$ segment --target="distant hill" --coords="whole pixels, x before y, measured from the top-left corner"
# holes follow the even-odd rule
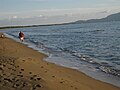
[[[75,22],[71,22],[74,24],[75,24],[79,23],[77,24],[82,23],[90,23],[103,22],[116,21],[120,21],[120,11],[119,13],[113,14],[110,15],[104,18],[99,19],[95,19],[85,20],[79,20]]]
[[[4,29],[13,28],[24,28],[33,27],[46,26],[58,25],[62,25],[75,24],[86,23],[90,23],[103,22],[116,21],[120,21],[120,11],[119,13],[113,14],[110,15],[104,18],[98,19],[82,20],[80,20],[73,22],[68,23],[54,24],[40,25],[35,25],[21,26],[23,25],[19,26],[10,26],[0,27],[0,29]]]

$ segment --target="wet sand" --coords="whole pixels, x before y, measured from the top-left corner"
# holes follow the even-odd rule
[[[44,61],[42,59],[48,57],[44,54],[37,52],[37,51],[27,47],[27,46],[21,43],[15,41],[11,39],[5,37],[0,37],[0,90],[120,90],[120,88],[114,86],[110,84],[105,83],[94,79],[88,76],[87,76],[83,73],[76,70],[71,69],[55,65],[55,64]],[[1,33],[0,35],[1,36]]]

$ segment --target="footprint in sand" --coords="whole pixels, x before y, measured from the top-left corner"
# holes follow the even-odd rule
[[[31,90],[34,90],[43,86],[40,86],[42,85],[36,84],[34,85],[33,86]]]
[[[41,68],[44,68],[42,65]]]
[[[54,78],[56,76],[51,76]]]
[[[24,69],[21,69],[21,71],[24,71]]]
[[[32,74],[32,72],[29,72],[29,74]]]
[[[47,73],[47,71],[44,72]]]

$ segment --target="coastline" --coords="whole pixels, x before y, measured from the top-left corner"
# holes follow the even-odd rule
[[[76,70],[63,67],[55,65],[55,64],[44,61],[42,60],[48,56],[44,54],[32,49],[21,43],[15,41],[11,39],[4,37],[6,38],[0,38],[0,63],[1,61],[0,70],[1,68],[0,76],[1,74],[0,83],[0,89],[5,90],[14,90],[18,89],[25,90],[30,90],[35,88],[35,90],[108,90],[106,89],[113,90],[119,90],[120,88],[114,86],[110,84],[105,83],[94,79],[88,76],[87,76],[83,73]]]

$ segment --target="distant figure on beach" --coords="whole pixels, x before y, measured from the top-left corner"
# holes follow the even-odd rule
[[[19,34],[19,38],[23,43],[24,39],[24,33],[20,31]]]
[[[3,38],[6,36],[3,34],[1,34],[0,37]]]

